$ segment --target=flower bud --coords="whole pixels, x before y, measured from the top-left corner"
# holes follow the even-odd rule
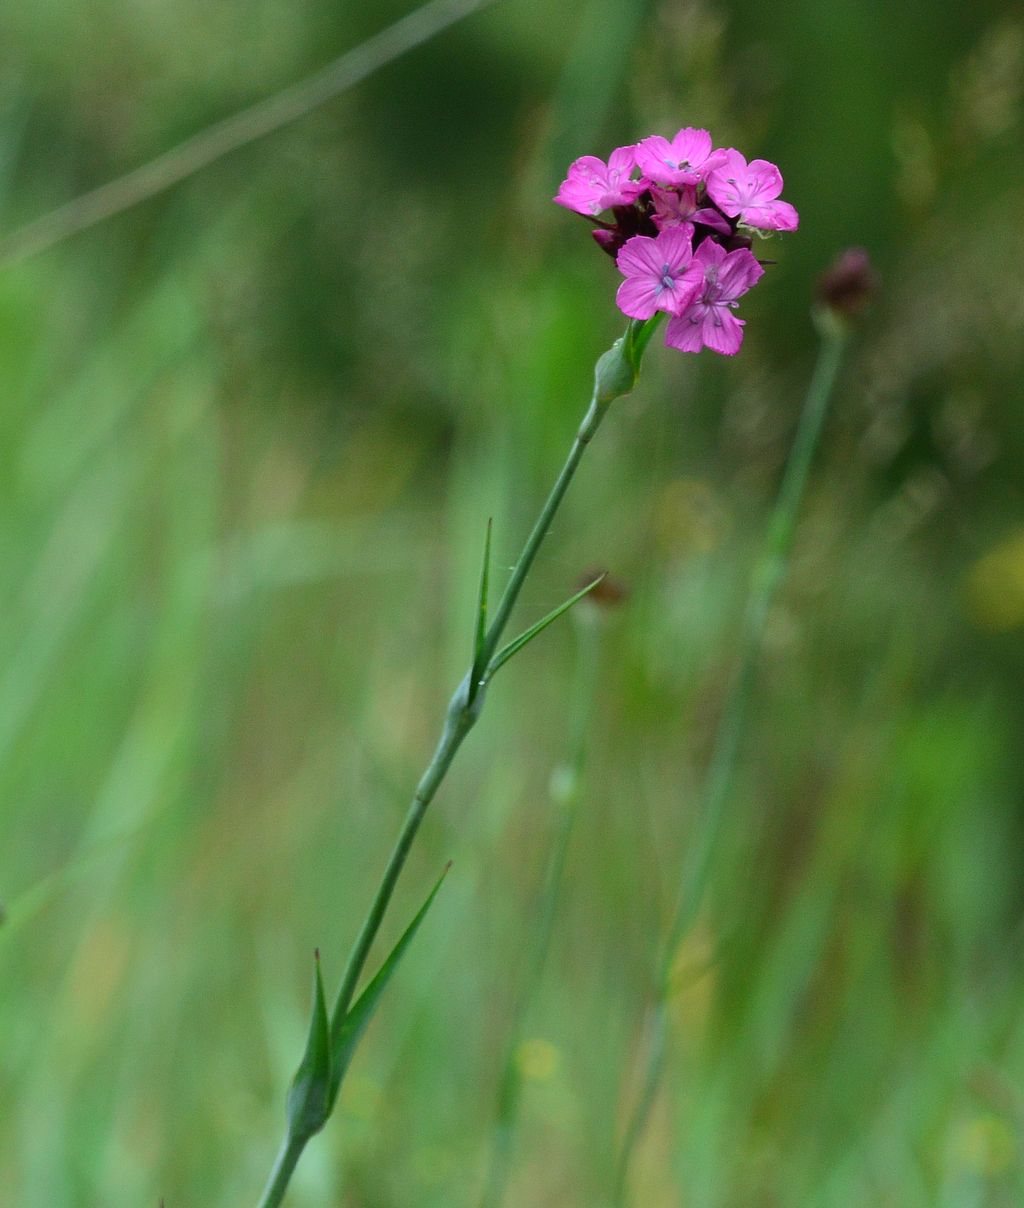
[[[817,298],[819,305],[841,323],[848,324],[868,305],[879,287],[879,279],[866,250],[860,247],[853,247],[842,252],[819,278],[817,288]]]
[[[630,392],[634,387],[637,377],[637,368],[628,354],[626,337],[615,340],[612,347],[599,358],[595,367],[595,385],[594,396],[597,404],[606,405],[615,399]]]

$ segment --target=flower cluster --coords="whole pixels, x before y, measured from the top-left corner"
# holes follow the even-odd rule
[[[735,149],[716,149],[707,130],[685,127],[671,141],[656,135],[613,151],[607,163],[590,155],[574,161],[554,201],[598,223],[592,234],[600,247],[614,257],[624,279],[616,295],[619,308],[631,318],[647,319],[664,310],[669,316],[665,344],[692,353],[706,347],[727,355],[736,354],[742,343],[744,322],[733,314],[739,299],[759,280],[765,270],[752,253],[753,236],[798,229],[798,214],[792,205],[779,199],[784,184],[777,166],[760,158],[749,162]],[[597,218],[610,210],[613,222]]]

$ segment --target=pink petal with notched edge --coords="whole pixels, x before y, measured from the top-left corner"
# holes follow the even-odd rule
[[[673,270],[689,262],[692,252],[689,235],[681,228],[673,228],[654,237],[646,236],[635,236],[628,240],[619,253],[616,262],[621,272],[627,275],[646,274],[661,276],[666,264]]]
[[[671,142],[657,135],[641,140],[636,146],[636,161],[640,171],[652,181],[666,186],[692,185],[703,179],[711,165],[707,162],[712,155],[712,142],[710,134],[706,130],[687,127],[679,130]]]
[[[656,238],[648,236],[634,236],[627,241],[619,252],[616,261],[617,267],[625,275],[653,274],[659,270],[664,259],[658,254]]]
[[[694,212],[693,221],[708,227],[718,233],[728,235],[732,234],[732,228],[727,220],[716,210],[712,208],[703,208]]]
[[[709,307],[704,317],[701,329],[703,342],[705,346],[723,355],[735,355],[742,345],[744,321],[735,317],[726,306]]]
[[[659,308],[659,300],[661,293],[656,279],[649,276],[628,277],[619,287],[616,296],[616,304],[623,313],[632,318],[641,319],[651,318]]]
[[[757,283],[764,274],[764,269],[751,252],[745,249],[737,249],[730,253],[721,261],[717,276],[718,294],[719,299],[724,302],[734,302]]]
[[[628,178],[636,166],[635,144],[614,149],[608,159],[609,174],[614,173],[619,173],[623,179]]]
[[[786,232],[795,231],[799,224],[799,215],[795,208],[789,203],[782,201],[772,201],[768,205],[748,207],[743,211],[743,224],[759,230],[768,230]]]
[[[679,315],[670,318],[666,328],[665,345],[686,352],[698,353],[704,345],[701,336],[701,323],[704,307],[698,303],[690,306]]]
[[[774,163],[760,159],[755,159],[748,164],[746,173],[751,204],[763,204],[778,197],[783,188],[783,179],[780,171]]]
[[[694,262],[700,264],[703,269],[718,268],[726,258],[727,254],[724,248],[712,239],[705,239],[699,246],[694,254]]]

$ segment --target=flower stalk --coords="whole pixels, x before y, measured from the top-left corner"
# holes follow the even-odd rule
[[[258,1208],[275,1208],[283,1202],[292,1176],[307,1142],[323,1127],[332,1112],[348,1063],[388,979],[436,894],[438,884],[379,971],[357,1000],[355,992],[418,830],[459,749],[481,714],[490,680],[502,665],[597,584],[596,580],[504,648],[500,644],[520,592],[586,450],[613,400],[634,389],[645,349],[660,319],[658,315],[646,321],[631,320],[623,336],[596,363],[593,396],[566,460],[525,543],[492,617],[488,624],[489,529],[471,666],[451,697],[438,745],[418,784],[373,899],[350,953],[332,1011],[325,1018],[326,1037],[318,1037],[317,1020],[321,1013],[320,990],[316,989],[310,1039],[289,1097],[288,1129]],[[292,1110],[299,1088],[318,1084],[326,1077],[329,1093],[314,1100],[320,1107],[314,1112],[303,1099],[302,1110]]]

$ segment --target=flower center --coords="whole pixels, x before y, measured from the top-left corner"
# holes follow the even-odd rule
[[[666,263],[662,267],[661,286],[665,289],[671,290],[674,286],[674,277],[670,265]]]

